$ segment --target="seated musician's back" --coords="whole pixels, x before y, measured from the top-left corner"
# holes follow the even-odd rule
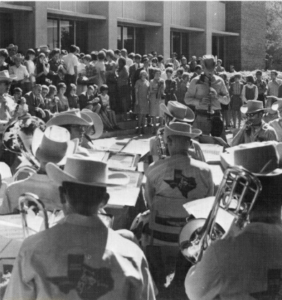
[[[155,299],[152,281],[144,254],[138,246],[107,227],[98,216],[99,207],[107,202],[109,196],[106,191],[106,186],[113,186],[128,182],[126,175],[115,173],[114,179],[107,175],[106,164],[87,158],[74,156],[68,158],[64,171],[53,164],[47,164],[47,174],[59,187],[61,200],[66,217],[58,224],[52,228],[32,236],[24,241],[14,267],[10,283],[5,295],[5,300],[24,299],[61,299],[87,299],[114,299],[118,300],[129,299]]]

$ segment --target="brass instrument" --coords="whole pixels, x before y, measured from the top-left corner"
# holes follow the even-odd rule
[[[23,193],[19,198],[19,205],[22,221],[23,232],[24,238],[28,237],[30,235],[29,231],[29,227],[27,221],[27,217],[26,219],[28,209],[32,208],[35,214],[38,214],[40,210],[43,214],[44,222],[44,230],[48,229],[49,228],[48,215],[44,205],[42,201],[35,194],[29,193]]]
[[[260,181],[251,173],[240,167],[233,167],[227,169],[224,174],[224,176],[216,194],[212,208],[207,219],[195,219],[189,220],[182,230],[179,237],[179,244],[182,254],[190,261],[194,264],[200,261],[204,252],[208,247],[212,241],[219,239],[226,233],[216,221],[219,209],[222,209],[233,215],[235,219],[234,225],[240,229],[242,229],[249,221],[249,215],[256,200],[262,189]]]

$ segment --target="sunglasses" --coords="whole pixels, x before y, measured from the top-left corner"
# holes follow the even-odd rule
[[[247,113],[246,116],[249,117],[253,117],[260,113],[261,111],[253,113]]]

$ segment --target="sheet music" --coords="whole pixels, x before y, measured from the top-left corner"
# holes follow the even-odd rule
[[[223,151],[223,147],[219,145],[215,144],[200,144],[200,146],[203,152],[206,162],[220,162],[220,155]]]

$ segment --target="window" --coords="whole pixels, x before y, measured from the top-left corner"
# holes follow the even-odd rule
[[[171,54],[175,52],[177,53],[178,57],[179,60],[183,54],[187,59],[189,56],[189,35],[188,33],[173,31],[171,31]]]
[[[9,13],[0,13],[0,29],[1,27],[0,34],[0,42],[2,47],[7,46],[12,43],[14,43],[13,36],[13,15]]]
[[[221,36],[213,36],[212,39],[212,54],[218,58],[224,61],[225,57],[225,50],[224,52],[225,44],[225,38]]]
[[[144,54],[145,50],[144,44],[144,36],[145,36],[143,28],[137,27],[118,26],[117,29],[117,48],[120,49],[124,48],[127,49],[128,53],[132,52],[137,53]]]
[[[66,20],[52,19],[48,19],[48,26],[47,32],[48,44],[51,49],[58,48],[69,50],[70,45],[76,44],[80,47],[81,51],[86,52],[87,48],[87,22],[75,21]]]

